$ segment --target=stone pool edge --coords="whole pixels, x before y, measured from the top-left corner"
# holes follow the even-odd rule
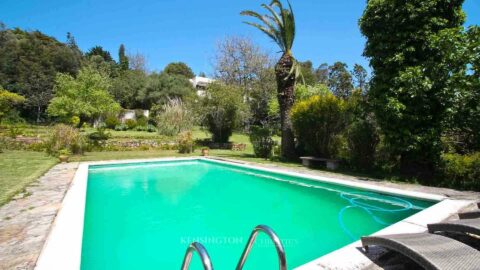
[[[88,173],[88,166],[95,165],[122,164],[144,162],[194,160],[204,160],[247,168],[305,178],[330,183],[389,194],[440,202],[410,217],[381,230],[374,234],[405,233],[414,233],[426,230],[426,224],[443,220],[472,203],[468,200],[451,200],[444,196],[414,191],[408,191],[387,187],[381,187],[366,183],[358,183],[352,181],[314,175],[306,173],[290,172],[248,164],[240,161],[233,162],[205,157],[190,157],[180,158],[143,159],[84,162],[80,163],[70,187],[63,201],[60,209],[37,262],[35,270],[80,269],[85,205]],[[331,269],[361,269],[374,263],[365,256],[359,247],[361,247],[360,240],[296,268],[296,270]]]

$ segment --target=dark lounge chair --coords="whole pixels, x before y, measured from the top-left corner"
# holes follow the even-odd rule
[[[368,246],[381,246],[400,253],[416,262],[420,266],[427,270],[478,270],[480,266],[480,251],[458,241],[440,235],[425,233],[417,233],[415,234],[403,234],[380,236],[376,236],[362,237],[362,245],[368,253]]]
[[[460,213],[458,213],[459,218],[461,219],[465,219],[480,218],[480,210],[475,210],[473,211],[466,212]]]
[[[480,236],[480,218],[474,218],[472,219],[465,219],[450,221],[446,221],[438,223],[430,224],[427,225],[429,233],[442,232],[446,232],[467,233],[472,234]],[[480,264],[479,267],[480,270]]]

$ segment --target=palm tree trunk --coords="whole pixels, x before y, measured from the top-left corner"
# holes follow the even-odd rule
[[[294,103],[295,74],[290,74],[290,72],[294,63],[294,58],[288,53],[284,53],[278,62],[275,67],[277,86],[277,96],[280,109],[281,131],[281,152],[283,158],[291,160],[296,158],[294,136],[290,115],[290,111]]]

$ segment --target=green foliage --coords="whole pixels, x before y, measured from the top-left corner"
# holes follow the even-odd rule
[[[329,67],[329,72],[328,85],[330,89],[337,97],[344,98],[348,98],[351,94],[353,90],[353,83],[352,76],[348,70],[347,64],[340,62],[335,62],[333,65]]]
[[[120,124],[120,122],[118,118],[115,114],[109,114],[111,115],[107,115],[107,117],[105,119],[105,124],[107,128],[112,129],[116,129],[114,128]]]
[[[59,125],[54,126],[49,138],[46,142],[46,149],[47,153],[54,156],[58,155],[59,151],[63,149],[67,149],[76,154],[82,154],[84,150],[85,144],[85,139],[81,135],[78,129],[71,126],[62,124],[57,124]]]
[[[192,133],[191,131],[186,131],[181,133],[180,133],[177,140],[178,142],[178,149],[179,153],[185,154],[192,153],[193,151],[194,142],[193,138]]]
[[[73,75],[77,73],[82,61],[82,54],[77,47],[68,45],[61,43],[54,38],[46,35],[38,31],[24,31],[18,28],[12,29],[8,29],[0,28],[0,84],[6,89],[11,92],[19,94],[25,97],[25,106],[22,111],[26,117],[39,121],[42,119],[44,111],[52,97],[52,90],[57,72],[65,73]]]
[[[267,159],[272,156],[272,152],[275,142],[272,138],[272,135],[270,129],[264,127],[252,126],[250,133],[250,140],[253,146],[254,152],[256,157],[259,157]]]
[[[301,72],[303,79],[303,84],[310,86],[312,86],[316,84],[317,82],[316,76],[315,76],[313,67],[313,63],[310,61],[307,61],[303,62],[299,62],[299,64],[301,68]]]
[[[128,130],[128,126],[124,124],[120,124],[116,125],[114,129],[117,131],[124,131]]]
[[[379,0],[369,1],[360,22],[360,28],[367,41],[364,53],[369,59],[374,72],[370,84],[369,97],[379,125],[385,137],[385,142],[392,155],[400,156],[400,170],[406,175],[423,178],[431,178],[434,170],[440,160],[442,124],[448,116],[448,112],[451,107],[455,93],[448,85],[449,78],[452,71],[446,61],[452,53],[436,45],[436,40],[443,31],[458,32],[465,19],[462,9],[463,1],[437,0],[411,0],[407,5],[401,0]]]
[[[176,99],[172,99],[167,103],[162,106],[156,117],[158,130],[159,134],[170,136],[174,136],[182,132],[187,131],[192,129],[195,121],[193,113],[188,109],[184,102],[178,98]]]
[[[104,145],[104,144],[111,136],[112,135],[108,132],[105,131],[107,130],[103,127],[99,127],[95,132],[89,134],[88,137],[94,146],[96,146],[96,147]]]
[[[444,179],[441,185],[446,187],[465,190],[469,190],[480,191],[480,153],[477,152],[473,154],[467,155],[451,154],[447,154],[443,155],[443,164],[442,168],[443,178]]]
[[[310,98],[317,95],[324,95],[330,92],[327,86],[323,84],[307,85],[301,84],[297,84],[295,87],[295,100],[298,101],[302,101]]]
[[[349,125],[345,136],[347,141],[348,149],[348,158],[350,163],[355,169],[363,171],[367,171],[372,169],[375,162],[375,158],[376,148],[380,140],[379,136],[374,125],[371,120],[362,119],[355,121]]]
[[[359,64],[355,64],[353,69],[352,74],[353,75],[356,89],[359,89],[362,93],[366,93],[368,90],[368,74],[365,68]]]
[[[137,126],[137,121],[133,119],[128,119],[125,121],[125,125],[126,125],[128,129],[132,130],[133,129]]]
[[[169,99],[176,98],[184,98],[190,95],[193,95],[195,91],[192,85],[186,77],[178,75],[171,75],[164,73],[152,73],[148,78],[147,82],[146,87],[139,92],[137,97],[137,101],[141,104],[141,107],[145,109],[149,109],[155,104],[159,104],[161,105],[167,103]]]
[[[25,102],[25,98],[23,96],[13,93],[10,92],[4,89],[0,86],[0,123],[5,115],[9,113],[14,107],[15,106],[21,104]]]
[[[79,126],[81,120],[80,119],[79,117],[75,115],[76,116],[72,116],[70,119],[70,125],[71,123],[73,127],[78,127],[78,124]]]
[[[67,74],[58,74],[55,87],[55,96],[51,101],[48,107],[48,111],[49,115],[62,118],[71,117],[75,115],[87,118],[92,118],[111,113],[117,113],[120,109],[119,104],[115,102],[107,90],[110,85],[110,81],[108,77],[89,67],[84,67],[79,72],[77,79]]]
[[[110,52],[107,51],[102,48],[104,47],[98,46],[94,46],[96,47],[92,47],[89,51],[85,53],[86,58],[90,58],[94,56],[99,56],[106,62],[114,62],[114,61],[110,53]]]
[[[240,124],[243,115],[246,111],[245,105],[243,102],[242,94],[240,89],[236,87],[217,83],[211,83],[207,89],[207,95],[201,100],[199,117],[200,115],[202,125],[208,129],[212,134],[212,141],[216,143],[227,143],[234,129]]]
[[[195,75],[190,67],[186,64],[182,62],[173,62],[175,63],[170,63],[165,67],[164,72],[165,73],[169,75],[177,75],[182,76],[188,79],[192,79]]]
[[[126,55],[125,51],[125,47],[122,43],[119,48],[119,61],[120,69],[125,71],[129,69],[129,60],[127,56]]]
[[[119,73],[119,76],[112,79],[112,85],[109,89],[109,91],[118,103],[124,108],[130,109],[135,108],[141,105],[137,100],[138,96],[140,92],[144,91],[147,84],[148,77],[143,71],[139,70],[127,70]]]
[[[315,156],[327,158],[332,158],[337,155],[339,148],[339,136],[344,129],[347,123],[347,113],[348,107],[346,102],[342,99],[336,97],[330,93],[314,96],[304,101],[299,102],[295,104],[291,111],[291,117],[294,129],[299,143],[307,153]]]
[[[151,133],[156,132],[157,132],[157,128],[153,125],[152,124],[148,124],[147,127],[146,131]]]

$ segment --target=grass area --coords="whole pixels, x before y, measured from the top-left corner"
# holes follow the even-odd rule
[[[57,163],[57,159],[46,155],[45,153],[26,151],[5,151],[4,153],[0,153],[0,205],[2,205],[10,200],[14,196],[25,188],[26,186],[34,181],[42,175]]]

